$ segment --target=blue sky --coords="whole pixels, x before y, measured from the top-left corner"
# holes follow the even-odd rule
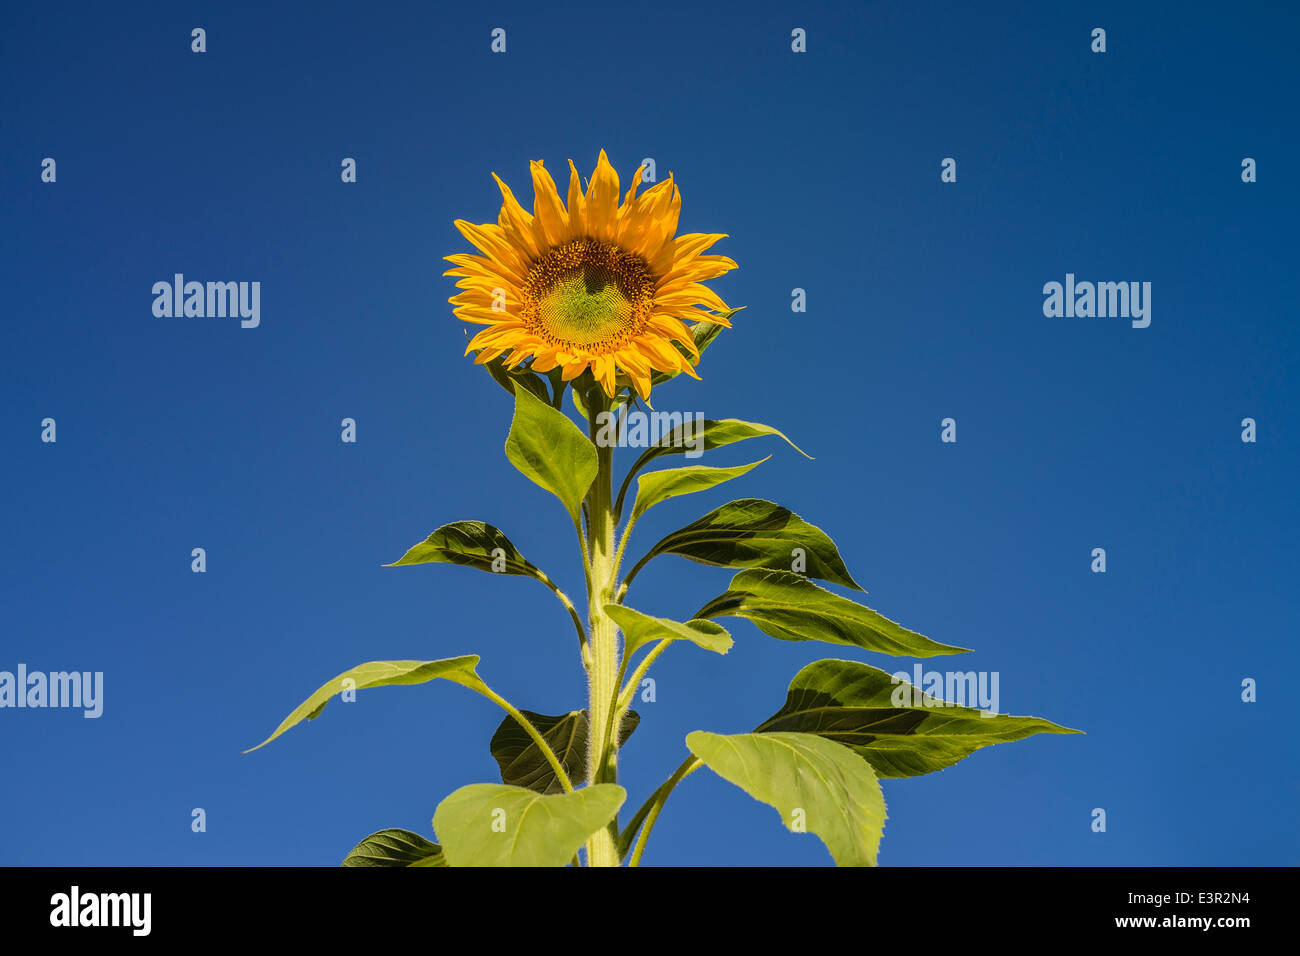
[[[683,230],[729,233],[717,249],[741,265],[713,286],[744,311],[704,358],[701,383],[681,378],[655,392],[656,407],[766,422],[787,432],[815,462],[769,440],[714,452],[713,465],[773,459],[727,487],[660,505],[644,519],[631,554],[732,497],[769,497],[830,532],[875,609],[942,642],[977,649],[926,666],[999,672],[1001,708],[1088,731],[984,749],[943,774],[888,782],[882,865],[1295,865],[1298,756],[1288,703],[1296,670],[1297,365],[1293,10],[1184,4],[708,4],[600,6],[149,4],[8,7],[0,34],[0,198],[7,319],[0,357],[5,490],[0,669],[104,671],[104,713],[0,709],[0,864],[335,864],[366,833],[395,825],[428,834],[435,805],[459,785],[497,779],[486,745],[501,716],[489,703],[451,684],[367,691],[251,755],[241,755],[322,682],[360,661],[481,654],[483,677],[521,707],[554,714],[585,704],[568,618],[541,585],[452,567],[382,568],[441,523],[488,520],[572,594],[583,588],[565,512],[504,460],[511,400],[466,359],[441,256],[469,249],[451,220],[496,220],[495,170],[528,202],[528,160],[589,173],[602,147],[625,178],[648,156],[681,185]],[[779,643],[737,620],[727,658],[676,646],[656,667],[657,696],[622,756],[632,807],[680,763],[689,731],[745,732],[781,706],[790,676],[812,659],[854,656],[892,671],[914,663],[827,645]],[[646,854],[646,864],[825,865],[830,859],[815,836],[788,834],[772,809],[702,771],[673,795]],[[179,271],[194,279],[261,281],[261,323],[153,317],[151,286]],[[1043,285],[1070,273],[1082,280],[1152,282],[1152,322],[1043,316]],[[729,572],[666,556],[637,578],[636,607],[680,618],[726,588]],[[340,182],[341,158],[357,159],[358,182]],[[190,52],[191,28],[207,29],[207,53]],[[942,158],[957,159],[957,183],[940,183]],[[507,53],[489,52],[492,28],[507,30]],[[190,573],[193,547],[206,548],[208,572]],[[957,443],[938,440],[943,417],[957,420]],[[1092,28],[1107,29],[1107,53],[1090,52]],[[357,420],[358,442],[340,442],[342,418]],[[1241,182],[1242,158],[1257,159],[1258,182]],[[808,52],[790,51],[792,28],[807,30]],[[40,182],[42,158],[57,160],[57,182]],[[1257,420],[1258,442],[1241,442],[1242,418]],[[1258,702],[1241,702],[1242,679],[1258,681]],[[1107,550],[1106,574],[1089,571],[1095,547]],[[45,417],[57,420],[57,443],[39,440]],[[207,833],[190,832],[193,808],[206,810]],[[793,288],[807,290],[807,312],[790,311]]]

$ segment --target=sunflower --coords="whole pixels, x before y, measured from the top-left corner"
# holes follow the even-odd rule
[[[508,186],[494,174],[504,199],[497,223],[477,225],[458,219],[454,225],[484,255],[447,255],[460,292],[449,300],[462,321],[487,326],[473,337],[466,350],[480,365],[501,358],[511,370],[530,359],[532,369],[545,374],[559,368],[566,383],[589,369],[609,396],[628,383],[646,400],[655,372],[695,376],[700,354],[687,321],[729,326],[727,304],[702,283],[737,267],[729,257],[702,254],[725,235],[697,233],[676,236],[681,196],[671,176],[637,196],[643,168],[637,171],[621,205],[619,178],[602,150],[585,194],[572,160],[566,206],[542,161],[530,162],[535,200],[531,215],[515,198]]]

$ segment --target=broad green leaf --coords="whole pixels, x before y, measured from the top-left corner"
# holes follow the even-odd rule
[[[342,867],[446,867],[446,863],[440,846],[410,831],[398,828],[392,828],[379,831],[367,837],[356,846],[341,863]]]
[[[586,840],[612,820],[627,796],[623,788],[614,784],[595,784],[566,794],[542,795],[524,788],[502,784],[473,784],[458,789],[441,802],[432,821],[449,866],[511,866],[564,867]]]
[[[664,639],[691,641],[704,649],[720,654],[726,654],[734,643],[726,630],[712,621],[695,619],[683,623],[647,615],[626,606],[614,604],[607,604],[603,607],[624,634],[624,658],[629,659],[636,650],[648,643]]]
[[[725,326],[715,322],[699,321],[691,326],[692,337],[697,351],[701,356],[717,336],[724,330]],[[675,378],[680,372],[661,372],[653,373],[651,380],[652,385],[657,385]],[[718,314],[721,318],[729,320],[745,307],[743,306]],[[674,340],[673,345],[683,356],[691,357],[689,350]]]
[[[532,577],[544,582],[548,580],[545,574],[528,562],[504,534],[495,527],[480,521],[457,521],[438,528],[424,541],[412,547],[397,561],[385,566],[392,567],[430,563],[445,563],[467,566],[486,571]]]
[[[553,408],[523,388],[517,388],[515,412],[505,448],[507,457],[518,470],[538,485],[556,495],[565,506],[573,520],[577,521],[581,503],[597,473],[598,461],[596,448],[565,414]]]
[[[377,661],[364,663],[344,672],[322,686],[289,714],[265,741],[244,753],[249,753],[264,746],[304,719],[314,720],[333,696],[345,690],[395,685],[415,685],[439,678],[447,679],[483,694],[487,689],[474,670],[480,659],[476,654],[459,657],[429,661]]]
[[[880,785],[870,765],[842,746],[812,734],[786,733],[720,735],[697,730],[686,737],[687,746],[707,767],[758,800],[777,808],[786,827],[794,832],[809,831],[821,837],[837,866],[875,866],[887,811]]]
[[[560,793],[563,789],[550,764],[534,741],[512,716],[507,715],[491,738],[490,751],[499,766],[503,782],[541,793]],[[536,728],[556,755],[572,782],[579,783],[587,776],[588,714],[584,709],[559,716],[549,716],[523,710],[523,714]],[[624,719],[620,734],[620,747],[639,724],[640,716],[629,710]]]
[[[671,498],[705,490],[745,474],[769,458],[765,458],[750,464],[728,467],[691,466],[648,473],[638,478],[638,489],[631,518],[634,522],[651,507]]]
[[[871,609],[833,593],[792,572],[759,569],[743,571],[733,577],[728,590],[697,612],[700,619],[733,616],[748,619],[769,636],[788,641],[820,641],[854,646],[895,656],[924,657],[965,652],[969,649],[939,643],[899,625]]]
[[[677,554],[704,564],[733,568],[760,568],[789,571],[796,561],[804,565],[806,575],[858,590],[863,590],[850,575],[834,543],[822,530],[785,508],[765,500],[749,498],[736,500],[723,505],[691,524],[671,533],[655,545],[633,570],[637,571],[652,558],[661,554]]]
[[[812,733],[848,747],[870,763],[880,777],[909,777],[945,769],[984,746],[1020,740],[1038,733],[1080,733],[1040,718],[1005,715],[988,716],[986,711],[949,703],[922,693],[920,689],[878,668],[852,661],[825,659],[805,666],[792,680],[784,707],[756,729],[755,733],[782,732]],[[962,676],[962,697],[974,697],[975,672]]]

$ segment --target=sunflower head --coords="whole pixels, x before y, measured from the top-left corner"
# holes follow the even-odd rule
[[[566,383],[588,370],[611,398],[626,384],[646,400],[656,373],[696,375],[699,349],[689,323],[728,326],[731,310],[704,282],[737,267],[729,257],[703,254],[725,234],[676,234],[681,196],[671,176],[637,196],[642,172],[639,168],[621,204],[619,178],[602,150],[585,192],[571,160],[566,206],[541,161],[530,163],[535,200],[531,214],[520,205],[506,184],[494,175],[504,199],[497,223],[478,225],[456,219],[455,226],[482,254],[447,255],[460,292],[450,299],[456,315],[465,322],[486,326],[470,340],[467,350],[480,365],[500,359],[512,370],[531,360],[530,369],[547,374],[559,368]]]

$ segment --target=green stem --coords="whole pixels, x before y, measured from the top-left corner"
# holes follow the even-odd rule
[[[629,860],[629,867],[638,866],[650,833],[663,807],[673,790],[679,782],[704,764],[693,754],[685,759],[671,777],[649,797],[620,836],[619,847],[626,846],[632,835],[637,833],[637,839]]]
[[[583,528],[581,521],[575,521],[574,524],[578,539],[583,562],[584,572],[587,588],[590,593],[592,569],[589,552],[589,547],[587,535]]]
[[[617,735],[610,730],[619,687],[617,681],[620,668],[617,628],[603,607],[610,602],[617,573],[614,550],[615,522],[611,504],[613,449],[596,443],[597,419],[611,404],[598,385],[587,396],[590,437],[597,447],[598,471],[587,496],[589,568],[588,584],[589,612],[589,699],[588,784],[613,783],[617,780]],[[593,835],[587,844],[588,866],[616,866],[620,863],[614,841],[618,832],[616,818],[609,826]]]
[[[624,579],[616,594],[616,599],[615,603],[622,603],[624,597],[632,581],[640,571],[654,555],[652,551],[641,558],[633,567]]]
[[[537,745],[555,773],[565,793],[573,792],[573,786],[562,764],[545,739],[531,722],[516,708],[508,701],[496,693],[484,683],[481,692],[500,706],[523,728]]]
[[[677,638],[664,638],[659,641],[646,655],[621,690],[619,696],[617,709],[621,712],[630,707],[632,696],[652,664]],[[620,668],[620,682],[624,669]]]
[[[626,547],[628,543],[637,520],[635,513],[629,520],[620,538],[615,557],[614,570],[615,581],[621,566]],[[618,594],[625,593],[626,588],[623,588]],[[616,603],[621,603],[616,594]]]

